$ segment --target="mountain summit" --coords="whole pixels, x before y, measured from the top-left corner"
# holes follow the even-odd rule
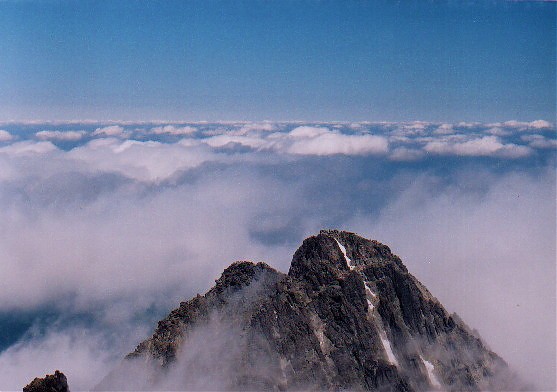
[[[307,238],[295,253],[288,274],[281,273],[263,263],[237,262],[228,267],[208,292],[183,303],[158,324],[153,335],[139,345],[97,386],[98,390],[375,390],[383,391],[464,390],[517,390],[522,386],[503,360],[486,346],[479,337],[455,314],[450,314],[408,270],[387,246],[346,231],[322,230],[318,235]]]

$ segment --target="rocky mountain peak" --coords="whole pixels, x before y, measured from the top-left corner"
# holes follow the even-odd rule
[[[322,230],[319,234],[305,239],[294,255],[287,275],[263,263],[237,262],[226,269],[207,293],[182,303],[157,325],[153,335],[142,343],[98,386],[99,390],[365,390],[392,391],[439,390],[520,390],[523,386],[499,356],[491,351],[456,315],[450,314],[406,268],[387,246],[346,231]]]
[[[343,275],[352,270],[362,273],[366,268],[390,265],[407,273],[406,268],[398,257],[392,253],[389,247],[377,241],[364,238],[354,233],[336,230],[321,230],[319,234],[305,239],[294,255],[289,272],[289,276],[308,281],[316,287],[331,283],[338,277]]]
[[[276,271],[263,262],[255,263],[248,261],[237,261],[224,270],[220,278],[215,281],[216,285],[214,288],[215,292],[221,292],[227,290],[234,292],[248,286],[255,280],[259,279],[264,274],[269,272],[274,273]]]

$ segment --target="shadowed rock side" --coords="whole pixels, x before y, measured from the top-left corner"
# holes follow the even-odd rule
[[[488,348],[455,314],[449,314],[427,289],[410,274],[397,256],[386,246],[348,232],[327,230],[305,240],[295,253],[288,274],[281,273],[263,263],[237,262],[226,269],[211,290],[180,305],[159,323],[152,337],[143,342],[97,386],[97,390],[346,390],[409,391],[438,390],[519,390],[525,387],[509,370],[505,362]]]
[[[69,392],[66,376],[60,371],[56,370],[54,375],[47,375],[43,378],[35,378],[33,381],[23,388],[23,392]]]

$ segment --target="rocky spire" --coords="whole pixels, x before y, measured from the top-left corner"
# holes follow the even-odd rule
[[[69,392],[66,376],[57,369],[53,375],[47,375],[43,378],[36,378],[26,386],[23,388],[23,392]]]

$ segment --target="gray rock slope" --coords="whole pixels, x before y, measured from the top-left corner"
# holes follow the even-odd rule
[[[421,283],[409,273],[401,261],[387,246],[345,231],[323,230],[317,235],[306,239],[294,255],[288,274],[281,273],[263,263],[237,262],[228,267],[208,292],[181,304],[159,323],[152,337],[139,344],[98,386],[97,390],[375,390],[379,391],[470,390],[519,390],[525,388],[500,357],[489,349],[456,314],[449,314]]]

